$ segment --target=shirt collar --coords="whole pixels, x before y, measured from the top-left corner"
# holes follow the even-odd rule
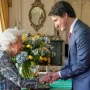
[[[75,24],[78,19],[79,18],[76,18],[71,25],[70,29],[70,33],[72,33],[73,29]]]

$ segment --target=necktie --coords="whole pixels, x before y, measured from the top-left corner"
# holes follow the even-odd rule
[[[71,32],[69,32],[68,39],[69,42],[70,40]]]

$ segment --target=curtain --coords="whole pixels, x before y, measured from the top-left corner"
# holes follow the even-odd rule
[[[0,37],[2,33],[1,22],[1,17],[0,19]]]
[[[0,19],[2,32],[7,28],[8,28],[9,23],[8,18],[9,20],[8,9],[8,0],[0,0]]]

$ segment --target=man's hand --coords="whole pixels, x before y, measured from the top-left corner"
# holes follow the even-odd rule
[[[60,78],[59,73],[57,72],[51,72],[49,73],[48,73],[40,78],[39,81],[40,83],[45,82],[53,83],[51,82],[55,81]]]
[[[52,82],[57,80],[60,79],[59,73],[57,72],[52,72],[54,73],[50,73],[49,76],[51,78],[50,80],[51,84]]]
[[[47,74],[43,76],[39,79],[40,84],[41,83],[46,82],[50,82],[51,78],[49,75],[50,74]]]

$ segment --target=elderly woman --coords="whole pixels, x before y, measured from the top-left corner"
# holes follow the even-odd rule
[[[22,39],[20,30],[16,29],[8,29],[4,31],[0,37],[0,73],[5,77],[13,82],[20,87],[25,87],[32,88],[34,84],[35,88],[34,86],[35,89],[37,85],[36,86],[36,82],[35,79],[25,79],[21,77],[15,65],[12,61],[12,57],[20,53],[23,47]]]

